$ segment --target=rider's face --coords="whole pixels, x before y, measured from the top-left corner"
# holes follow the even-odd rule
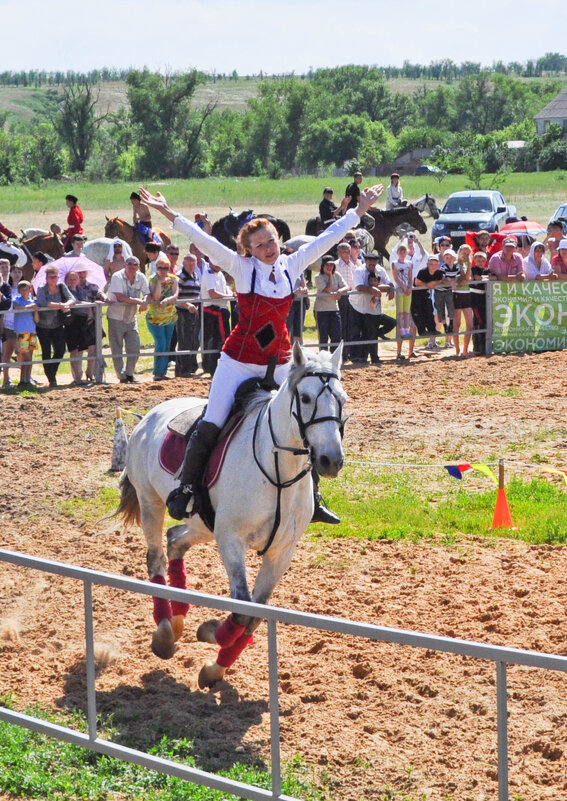
[[[273,231],[267,228],[261,228],[250,235],[249,241],[251,254],[261,262],[267,265],[272,266],[280,255],[279,243],[277,238]]]

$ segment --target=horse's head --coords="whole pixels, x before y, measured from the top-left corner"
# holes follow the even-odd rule
[[[122,236],[124,228],[124,221],[117,217],[113,218],[105,217],[106,221],[104,232],[105,237],[110,238],[118,237],[123,238]]]
[[[421,215],[415,206],[411,205],[407,205],[407,209],[408,215],[403,217],[403,221],[409,223],[421,234],[425,234],[427,231],[427,226]],[[401,218],[399,222],[402,222]]]
[[[436,204],[436,201],[434,197],[426,193],[425,198],[426,204],[430,215],[435,221],[440,215],[440,211]]]
[[[306,353],[297,342],[293,349],[293,363],[288,380],[289,390],[292,396],[291,408],[305,446],[310,450],[312,462],[318,473],[323,476],[335,477],[343,466],[344,456],[342,441],[344,423],[343,406],[348,398],[340,382],[340,370],[342,358],[342,343],[331,357],[325,350],[317,354]]]

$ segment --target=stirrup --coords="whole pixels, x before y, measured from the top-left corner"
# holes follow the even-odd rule
[[[183,520],[187,515],[187,506],[193,495],[192,487],[189,485],[181,485],[170,492],[166,500],[166,504],[169,515],[176,520]]]
[[[314,502],[314,510],[311,522],[318,522],[335,525],[341,522],[340,518],[320,502],[320,498],[315,497]]]

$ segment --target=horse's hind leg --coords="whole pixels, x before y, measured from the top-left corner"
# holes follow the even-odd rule
[[[141,522],[147,544],[147,565],[150,582],[159,585],[166,585],[166,560],[163,548],[162,537],[165,507],[157,493],[153,493],[151,500],[147,499],[140,503]],[[152,650],[155,655],[164,659],[169,659],[175,651],[175,640],[171,623],[172,613],[170,602],[166,599],[153,597],[153,615],[157,628],[152,638]]]
[[[170,527],[167,532],[167,545],[168,565],[167,570],[170,586],[182,589],[187,589],[186,573],[184,559],[184,555],[190,546],[211,540],[213,535],[208,531],[195,530],[183,523]],[[189,608],[189,604],[176,601],[171,601],[172,618],[171,622],[175,641],[179,639],[183,631],[185,617]]]

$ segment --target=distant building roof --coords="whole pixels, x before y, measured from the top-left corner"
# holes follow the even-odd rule
[[[567,118],[567,88],[565,88],[533,118],[535,119]]]

